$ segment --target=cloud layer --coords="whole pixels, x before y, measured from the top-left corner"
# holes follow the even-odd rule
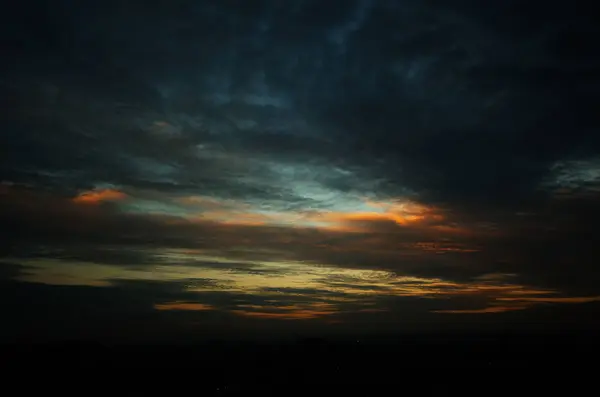
[[[283,4],[273,1],[184,2],[140,8],[109,0],[95,10],[70,1],[39,2],[40,17],[16,8],[5,24],[9,62],[2,64],[0,162],[1,277],[11,293],[56,294],[58,290],[93,301],[105,295],[117,302],[144,287],[143,299],[135,307],[155,321],[176,315],[214,325],[230,317],[251,323],[295,319],[351,325],[402,317],[406,323],[456,324],[452,316],[485,314],[481,322],[525,321],[516,312],[534,313],[544,307],[582,307],[595,312],[600,274],[594,260],[598,256],[599,120],[592,103],[597,94],[600,65],[590,48],[597,28],[581,4],[533,7],[514,1],[483,7],[472,1],[334,1],[326,3],[306,0]],[[542,324],[553,316],[539,314]]]

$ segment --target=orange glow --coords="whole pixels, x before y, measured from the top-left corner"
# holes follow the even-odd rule
[[[285,225],[288,227],[293,227],[297,225],[302,225],[308,218],[300,214],[282,212],[265,214],[239,210],[245,208],[241,207],[232,210],[226,209],[214,208],[218,205],[207,202],[208,205],[200,204],[205,208],[211,209],[202,213],[201,215],[191,218],[191,220],[202,221],[212,221],[223,225],[238,226],[256,226]]]
[[[356,211],[326,211],[316,210],[296,212],[254,212],[252,207],[246,203],[229,200],[222,200],[211,197],[201,196],[185,196],[174,199],[175,203],[187,206],[197,207],[204,210],[201,215],[192,218],[199,220],[208,220],[230,225],[263,226],[276,224],[297,227],[321,228],[332,231],[353,232],[369,230],[369,223],[381,223],[386,222],[398,225],[418,225],[443,221],[444,217],[439,210],[408,201],[398,202],[377,202],[365,200],[361,209]]]
[[[469,229],[454,226],[444,225],[434,225],[436,226],[432,226],[432,229],[438,232],[440,232],[445,234],[464,235],[462,236],[473,235],[472,231],[468,230]]]
[[[393,221],[400,225],[404,225],[409,223],[418,221],[423,219],[425,217],[422,215],[403,215],[391,213],[382,213],[384,214],[366,212],[364,213],[356,213],[348,214],[341,219],[348,221],[364,221],[368,222],[381,221]]]
[[[128,197],[126,194],[120,191],[112,189],[103,189],[99,190],[95,190],[87,191],[81,193],[73,199],[74,202],[80,204],[98,204],[102,202],[109,201],[116,201],[124,199]]]
[[[310,304],[280,305],[270,308],[258,305],[238,305],[238,309],[231,310],[232,313],[242,316],[256,318],[270,319],[301,320],[312,319],[326,317],[338,312],[337,305],[327,302],[314,302]]]
[[[435,313],[462,314],[472,314],[495,313],[500,313],[519,310],[524,310],[530,306],[492,306],[487,308],[479,309],[452,310],[446,310],[432,311]]]
[[[175,301],[177,302],[172,302],[157,304],[154,305],[154,309],[162,311],[207,311],[215,309],[210,305],[199,303],[187,302],[183,302]]]
[[[413,226],[425,225],[429,222],[439,222],[445,218],[433,210],[417,204],[397,204],[369,203],[370,206],[381,209],[383,212],[371,211],[347,212],[316,212],[309,215],[308,220],[312,221],[323,222],[327,224],[326,229],[348,232],[361,232],[369,228],[368,223],[382,223],[386,222],[402,226],[415,225]]]
[[[385,208],[385,211],[381,212],[372,211],[348,213],[330,213],[332,219],[336,219],[350,221],[392,221],[398,224],[403,225],[420,221],[433,216],[424,207],[416,206],[409,210],[405,209],[389,208]]]
[[[261,214],[253,213],[240,213],[220,211],[216,211],[202,214],[204,219],[214,220],[226,225],[255,226],[265,226],[271,223],[272,218]]]
[[[458,253],[471,253],[478,252],[481,250],[465,247],[455,246],[457,245],[451,246],[443,243],[429,242],[420,242],[414,244],[414,247],[423,251],[441,253],[453,252]]]
[[[324,312],[308,310],[299,310],[287,312],[262,312],[252,311],[236,310],[232,310],[231,312],[240,316],[256,318],[267,319],[295,320],[302,320],[313,319],[322,317],[327,316],[333,314],[330,312]]]

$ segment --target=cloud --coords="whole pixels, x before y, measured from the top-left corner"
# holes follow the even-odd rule
[[[472,219],[462,219],[462,226],[456,226],[457,215],[450,213],[442,215],[418,207],[421,214],[400,224],[394,221],[395,213],[374,212],[375,220],[360,214],[327,212],[302,214],[282,213],[283,219],[296,219],[302,222],[293,223],[257,213],[250,203],[243,206],[243,211],[260,220],[250,223],[235,210],[237,204],[222,203],[224,216],[215,217],[215,203],[211,201],[205,210],[210,217],[190,216],[188,211],[168,213],[131,212],[128,207],[119,207],[122,202],[91,206],[47,193],[40,194],[31,190],[5,187],[2,216],[6,225],[13,225],[5,239],[4,253],[10,255],[132,266],[142,263],[151,264],[166,260],[192,265],[211,266],[237,262],[236,271],[258,273],[265,271],[245,260],[290,261],[304,261],[348,268],[383,270],[400,274],[466,281],[490,273],[517,273],[525,284],[546,286],[580,294],[594,294],[593,260],[595,247],[585,239],[586,233],[593,233],[596,216],[593,198],[575,198],[553,202],[541,212],[528,215],[513,215],[495,223],[492,229]],[[170,203],[170,196],[155,195],[156,203]],[[581,270],[588,272],[587,278],[572,277]],[[202,214],[197,198],[192,205]],[[570,265],[573,254],[577,261],[577,266]],[[393,219],[382,223],[378,218]],[[190,203],[186,195],[183,202]]]
[[[117,190],[107,189],[101,189],[97,190],[87,191],[81,193],[72,200],[77,203],[93,204],[97,204],[108,201],[116,201],[121,200],[127,197],[125,194]]]
[[[4,258],[6,279],[29,277],[29,284],[44,279],[89,291],[112,291],[119,284],[111,277],[159,282],[149,269],[172,281],[219,279],[211,288],[239,288],[261,297],[277,288],[294,298],[266,311],[264,302],[243,309],[174,296],[146,307],[197,308],[207,316],[223,310],[264,318],[340,318],[366,310],[412,310],[403,303],[420,294],[426,302],[414,313],[433,312],[508,315],[510,311],[535,312],[543,304],[571,305],[598,297],[597,247],[598,202],[598,115],[592,104],[597,96],[597,57],[587,49],[598,25],[573,5],[534,7],[511,1],[484,7],[469,1],[450,3],[411,0],[403,2],[365,1],[321,3],[310,0],[283,6],[270,1],[240,9],[209,2],[183,2],[179,11],[161,6],[136,10],[109,2],[93,13],[76,4],[37,19],[32,30],[4,23],[4,29],[19,42],[6,55],[14,61],[1,67],[6,78],[0,82],[0,100],[5,106],[0,144],[0,253]],[[330,292],[343,291],[370,306],[332,303]],[[307,304],[290,291],[304,288],[318,301]],[[397,281],[352,279],[370,273]],[[319,265],[330,274],[316,276]],[[431,294],[441,297],[431,305]]]
[[[395,271],[360,267],[346,267],[293,260],[257,259],[229,259],[227,252],[163,248],[145,248],[147,260],[134,265],[115,262],[103,263],[101,256],[93,258],[93,252],[87,261],[68,256],[61,257],[51,253],[46,256],[19,257],[11,258],[11,263],[17,263],[19,272],[13,272],[11,279],[24,283],[64,286],[79,286],[125,290],[135,293],[151,294],[154,300],[148,304],[158,311],[178,312],[209,311],[221,312],[245,317],[279,319],[329,319],[338,323],[344,323],[339,318],[352,314],[391,311],[397,302],[419,298],[423,303],[413,308],[413,314],[421,313],[421,318],[429,313],[447,314],[470,313],[495,313],[533,308],[546,304],[570,304],[594,302],[599,299],[597,295],[565,295],[560,289],[542,288],[520,283],[518,274],[490,273],[454,281],[455,274],[446,269],[446,276],[419,275],[418,271],[396,267]],[[124,245],[119,252],[125,252],[129,248]]]
[[[154,308],[159,311],[164,310],[189,311],[198,311],[213,310],[212,306],[200,303],[188,302],[177,301],[173,302],[155,304]]]

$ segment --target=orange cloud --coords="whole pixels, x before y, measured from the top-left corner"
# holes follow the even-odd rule
[[[203,213],[202,219],[213,220],[226,225],[255,226],[265,226],[272,223],[274,217],[267,216],[262,214],[249,212],[245,213],[239,212],[217,211],[210,211],[212,212]]]
[[[230,311],[237,315],[246,317],[268,319],[301,320],[313,319],[326,317],[339,312],[337,305],[329,302],[314,302],[310,304],[279,305],[272,307],[266,307],[258,305],[238,305],[238,309]]]
[[[252,206],[246,203],[230,200],[221,200],[213,197],[203,196],[185,196],[173,199],[178,204],[193,207],[197,207],[203,210],[201,215],[196,218],[200,220],[209,220],[225,224],[255,226],[278,225],[285,225],[289,227],[304,227],[346,232],[361,231],[367,231],[374,224],[388,223],[392,225],[429,225],[443,221],[444,217],[438,209],[432,208],[410,201],[401,201],[379,202],[364,200],[362,205],[354,211],[318,210],[314,211],[288,212],[267,212],[253,211]]]
[[[240,316],[256,318],[267,319],[297,320],[302,320],[313,319],[322,317],[327,316],[333,314],[330,312],[325,312],[309,310],[298,310],[286,312],[264,312],[252,311],[236,310],[232,310],[231,312]]]
[[[455,244],[453,245],[441,242],[418,242],[413,245],[414,248],[424,251],[431,252],[440,253],[440,254],[452,252],[457,253],[470,253],[479,252],[479,249],[472,248]]]
[[[473,235],[472,231],[466,228],[456,226],[444,225],[436,225],[431,227],[434,230],[441,233],[451,235],[457,235],[466,236]]]
[[[461,314],[499,313],[527,309],[545,303],[557,303],[566,304],[570,303],[574,304],[581,303],[587,303],[600,301],[600,296],[588,297],[559,297],[539,296],[537,297],[525,296],[519,297],[496,297],[495,300],[505,303],[505,305],[494,305],[480,309],[446,310],[433,311],[436,313]],[[522,291],[523,295],[531,295],[531,291]]]
[[[305,215],[306,220],[323,224],[323,228],[333,230],[348,232],[360,232],[368,230],[371,224],[386,224],[404,226],[420,226],[442,221],[445,217],[433,209],[414,203],[390,203],[366,202],[366,205],[374,209],[370,211],[343,212],[333,211],[315,212]]]
[[[519,310],[523,310],[528,308],[530,306],[491,306],[486,308],[480,309],[451,310],[446,310],[432,311],[435,313],[460,314],[473,314],[496,313],[500,313]]]
[[[112,189],[101,189],[97,190],[84,191],[72,199],[75,203],[82,204],[98,204],[102,202],[111,201],[116,201],[124,199],[128,197],[126,194],[120,191]]]
[[[177,301],[173,302],[155,304],[154,307],[155,309],[161,311],[207,311],[215,309],[210,305],[200,303],[186,302]]]

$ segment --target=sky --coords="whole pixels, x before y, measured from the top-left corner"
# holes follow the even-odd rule
[[[360,0],[160,1],[144,6],[114,0],[92,3],[70,0],[20,2],[1,14],[3,61],[0,66],[0,295],[1,341],[70,339],[185,340],[220,337],[273,338],[283,336],[556,330],[600,329],[600,232],[600,140],[599,127],[600,59],[595,45],[599,28],[584,1],[535,3],[519,1]]]

